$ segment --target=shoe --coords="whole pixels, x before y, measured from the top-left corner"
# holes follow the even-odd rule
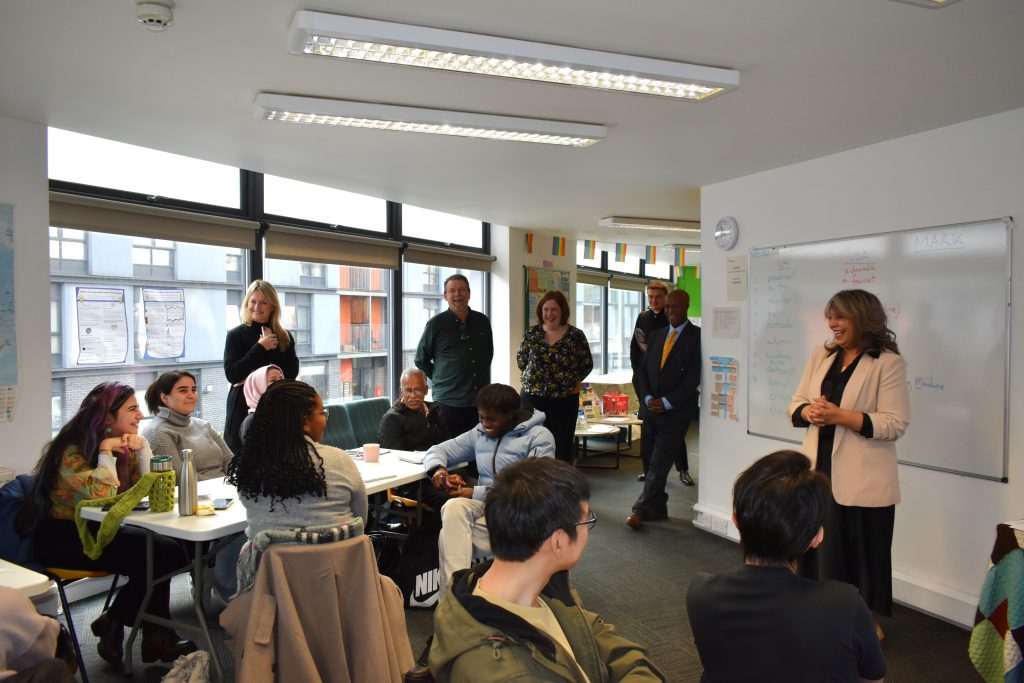
[[[680,472],[680,480],[684,485],[689,486],[694,486],[695,483],[690,474],[688,470],[683,470],[685,471]]]
[[[96,649],[101,658],[109,663],[119,665],[123,657],[124,626],[108,610],[100,615],[91,625],[92,633],[100,639]]]
[[[151,624],[144,624],[142,630],[141,658],[144,663],[151,663],[158,660],[162,662],[172,662],[181,656],[186,655],[198,649],[194,642],[180,639],[176,632],[171,629]]]
[[[637,476],[637,481],[641,482],[645,481],[645,473],[642,473]]]
[[[639,530],[643,525],[643,519],[640,513],[633,511],[626,517],[625,523],[631,528],[635,530]]]

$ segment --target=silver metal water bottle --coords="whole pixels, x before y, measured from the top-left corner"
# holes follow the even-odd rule
[[[194,515],[198,506],[197,474],[191,455],[191,449],[182,449],[182,456],[183,460],[178,480],[178,508],[180,516],[189,516]]]

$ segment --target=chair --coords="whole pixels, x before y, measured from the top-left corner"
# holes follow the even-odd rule
[[[233,599],[219,619],[232,639],[229,643],[235,657],[237,679],[249,683],[273,680],[289,680],[373,683],[402,681],[402,674],[414,665],[407,632],[401,592],[392,580],[379,574],[370,538],[364,535],[342,541],[317,545],[273,543],[262,555],[253,589]]]
[[[106,596],[103,608],[104,612],[108,609],[116,587],[119,574],[102,571],[79,570],[60,568],[46,567],[41,571],[56,583],[61,606],[71,639],[83,683],[88,683],[88,678],[84,660],[65,591],[65,587],[79,580],[90,578],[103,578],[109,576],[113,577],[111,584]]]
[[[322,443],[343,449],[350,449],[355,448],[363,443],[357,439],[344,404],[338,401],[332,401],[325,404],[325,408],[329,409],[329,417],[321,439]]]
[[[377,442],[378,438],[380,421],[391,407],[391,401],[387,398],[367,398],[369,399],[354,400],[344,405],[352,426],[356,440],[359,445]]]

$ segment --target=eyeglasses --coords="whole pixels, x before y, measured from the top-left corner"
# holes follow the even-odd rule
[[[596,514],[592,509],[590,512],[590,517],[586,520],[581,522],[577,522],[574,526],[587,526],[588,530],[592,530],[596,524],[597,520]]]
[[[325,408],[322,410],[318,412],[325,418],[329,417],[329,409]]]
[[[406,394],[414,394],[425,395],[428,391],[427,387],[402,387],[402,392]]]

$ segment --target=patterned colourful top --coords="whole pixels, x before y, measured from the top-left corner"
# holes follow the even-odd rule
[[[75,507],[78,501],[113,496],[118,492],[119,481],[116,472],[116,462],[113,456],[102,454],[98,456],[97,467],[91,468],[76,446],[72,445],[65,449],[51,493],[51,517],[58,519],[73,519]],[[148,471],[148,463],[152,456],[148,443],[144,443],[143,449],[131,453],[132,470],[131,483],[136,483],[144,471]]]
[[[579,384],[593,370],[593,362],[587,338],[581,330],[570,325],[564,336],[553,345],[547,344],[542,324],[527,329],[517,353],[517,364],[522,373],[522,389],[528,393],[549,398],[565,397],[578,393]]]

